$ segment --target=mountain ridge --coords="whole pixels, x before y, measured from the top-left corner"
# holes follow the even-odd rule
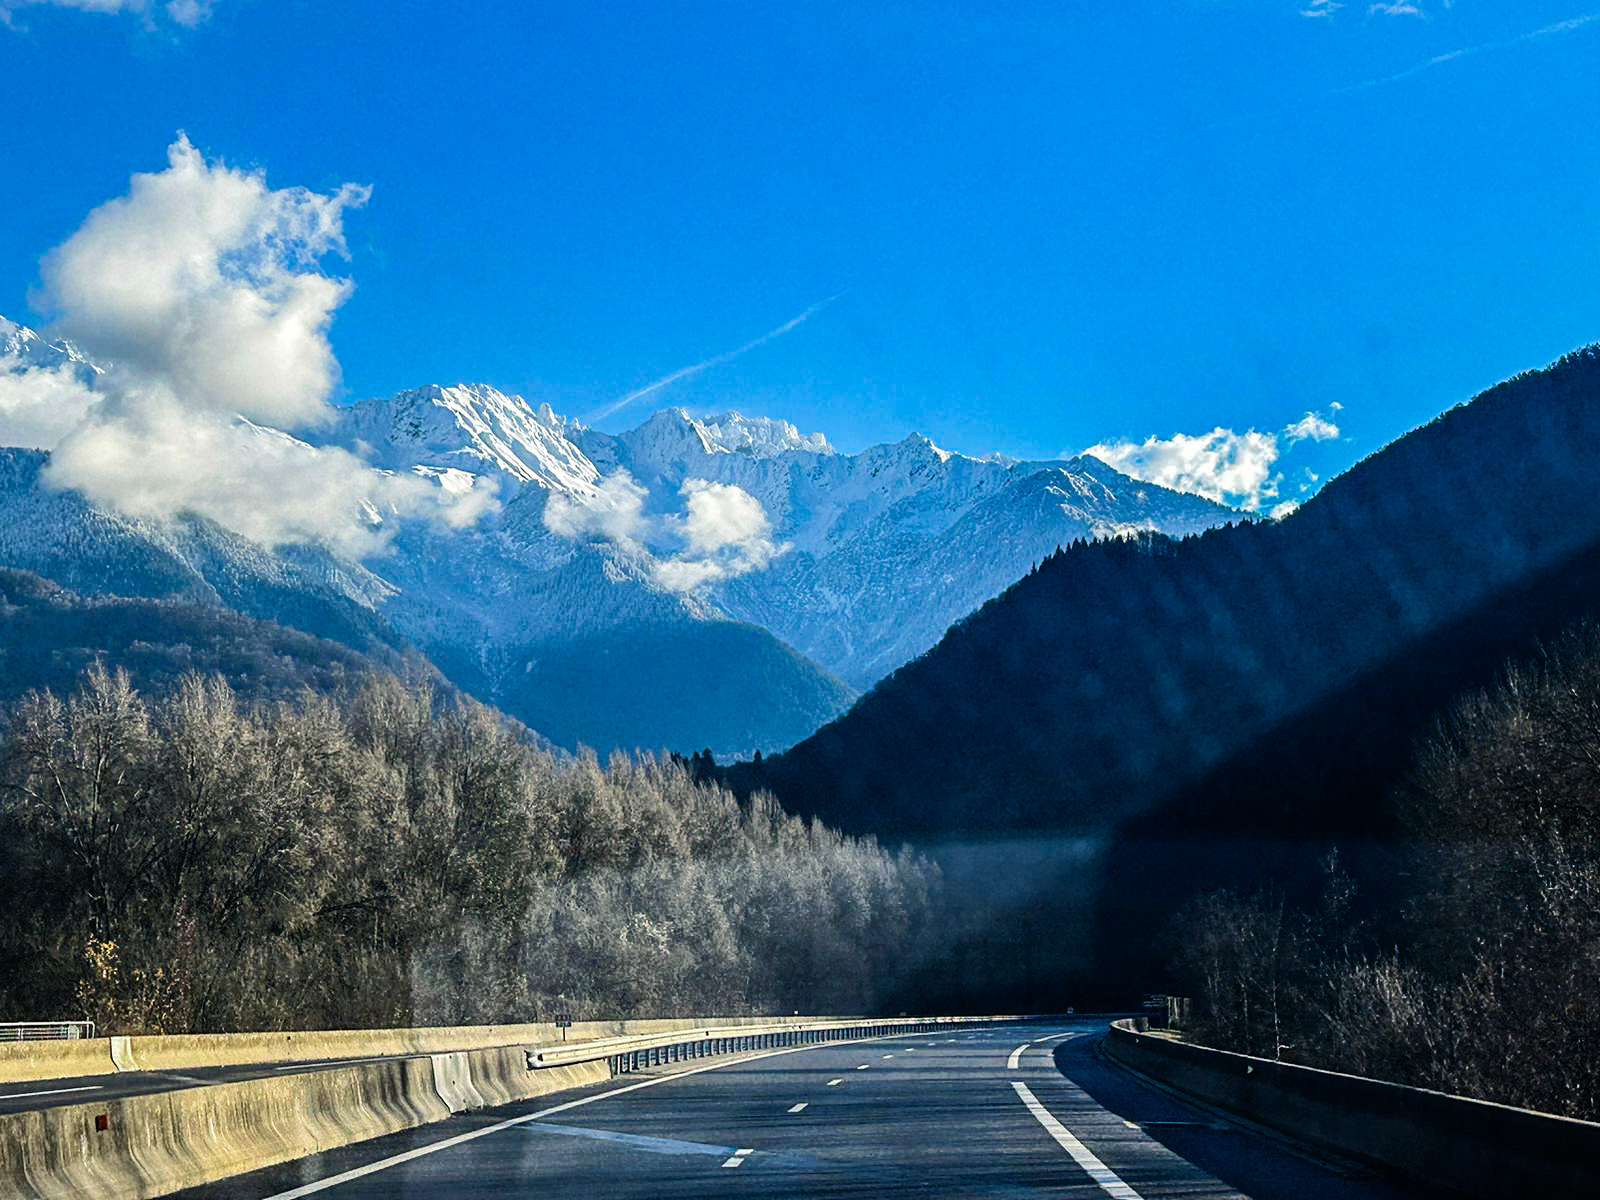
[[[32,494],[14,480],[5,503],[36,527],[28,546],[0,537],[0,558],[81,589],[139,592],[152,581],[116,577],[116,556],[173,577],[162,585],[231,604],[247,592],[246,613],[294,622],[293,604],[264,605],[273,588],[302,586],[316,596],[315,632],[337,631],[339,607],[347,636],[406,641],[450,668],[457,683],[520,718],[553,710],[531,663],[562,661],[561,638],[614,649],[630,638],[660,647],[695,647],[728,702],[703,710],[704,732],[686,747],[668,744],[685,730],[679,706],[662,707],[662,733],[628,722],[647,748],[712,748],[720,757],[783,749],[844,710],[862,688],[929,646],[956,620],[1072,539],[1153,527],[1187,532],[1239,515],[1203,499],[1136,482],[1089,458],[1035,464],[954,454],[919,434],[849,456],[782,419],[664,409],[623,434],[606,434],[482,383],[419,388],[338,408],[327,427],[297,435],[309,445],[351,450],[379,470],[421,478],[448,492],[495,488],[499,508],[464,530],[413,522],[386,527],[386,554],[357,563],[309,546],[264,551],[228,541],[215,526],[180,516],[181,552],[171,531],[72,506],[33,475]],[[671,690],[613,669],[579,684],[570,664],[560,672],[565,699],[584,714],[564,740],[606,750],[619,743],[607,720],[635,707],[636,689]],[[115,529],[118,551],[67,562],[49,552],[45,513],[60,523],[54,543],[89,545],[92,530]],[[75,351],[7,324],[35,365],[87,364]],[[710,505],[719,543],[697,544],[689,520],[696,502]],[[778,681],[779,701],[750,723],[754,680]],[[560,528],[550,515],[558,500],[572,518]],[[620,502],[602,521],[587,516]]]
[[[953,628],[934,650],[890,675],[843,717],[745,778],[744,786],[768,786],[790,805],[826,819],[883,833],[986,832],[1001,829],[1102,830],[1114,826],[1274,725],[1509,586],[1600,539],[1600,501],[1590,483],[1590,450],[1600,439],[1600,348],[1588,347],[1487,390],[1359,463],[1285,520],[1234,525],[1177,541],[1159,535],[1071,546]]]

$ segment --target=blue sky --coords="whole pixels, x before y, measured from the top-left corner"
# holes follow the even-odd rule
[[[1600,26],[1600,0],[1329,5],[1318,0],[1157,0],[1115,3],[569,4],[231,0],[163,6],[119,0],[1,2],[11,26],[1,29],[0,313],[34,323],[40,259],[140,172],[159,172],[180,129],[206,157],[264,170],[272,187],[371,185],[370,201],[343,217],[351,259],[329,266],[356,286],[331,327],[346,396],[366,396],[430,382],[484,380],[579,416],[596,413],[665,376],[745,346],[821,304],[782,334],[661,388],[598,422],[620,429],[662,404],[783,416],[849,450],[918,430],[957,450],[1030,456],[1214,430],[1277,432],[1286,499],[1479,389],[1600,337]],[[1311,411],[1338,425],[1338,438],[1293,440],[1279,432]]]

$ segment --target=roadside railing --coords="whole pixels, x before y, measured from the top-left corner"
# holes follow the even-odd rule
[[[1014,1021],[1025,1018],[1012,1017],[938,1018],[839,1021],[679,1031],[668,1034],[602,1039],[524,1050],[526,1065],[530,1070],[605,1060],[613,1076],[698,1058],[812,1044],[827,1041],[903,1035],[981,1026],[998,1021]]]
[[[94,1038],[95,1025],[94,1021],[66,1021],[62,1022],[26,1022],[0,1023],[0,1042],[67,1040],[79,1040]]]

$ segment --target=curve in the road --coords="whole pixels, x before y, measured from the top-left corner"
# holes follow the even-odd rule
[[[185,1200],[295,1200],[316,1195],[335,1200],[464,1200],[513,1195],[665,1200],[705,1196],[886,1197],[1068,1196],[1091,1200],[1235,1200],[1411,1200],[1418,1194],[1376,1178],[1341,1175],[1263,1138],[1226,1126],[1106,1064],[1094,1053],[1095,1030],[1082,1023],[1049,1028],[1002,1027],[945,1039],[901,1037],[782,1048],[584,1091],[558,1104],[525,1104],[489,1113],[463,1113],[443,1125],[382,1138],[185,1193]]]

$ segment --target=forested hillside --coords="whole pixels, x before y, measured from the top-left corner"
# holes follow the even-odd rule
[[[939,646],[874,689],[851,712],[790,751],[730,777],[741,786],[769,786],[789,803],[850,827],[917,836],[1013,830],[1107,830],[1245,747],[1279,723],[1408,651],[1427,637],[1600,538],[1600,494],[1592,485],[1592,448],[1600,442],[1600,351],[1591,348],[1502,384],[1361,463],[1286,520],[1228,527],[1176,542],[1158,535],[1072,546],[952,630]]]
[[[789,804],[848,826],[908,837],[939,854],[954,894],[964,895],[973,946],[1025,928],[1014,972],[993,977],[994,997],[1013,991],[1044,998],[1033,979],[1124,996],[1144,988],[1160,964],[1151,939],[1175,907],[1203,887],[1255,888],[1273,880],[1307,903],[1318,860],[1337,844],[1366,881],[1359,904],[1377,913],[1397,894],[1391,795],[1434,716],[1600,604],[1600,497],[1592,486],[1591,448],[1600,443],[1600,354],[1591,348],[1496,387],[1360,464],[1286,521],[1237,526],[1178,542],[1159,537],[1075,546],[1051,559],[861,701],[851,713],[783,756],[726,772],[735,787],[768,786]],[[986,847],[1023,841],[1035,849],[1025,869],[1033,890],[992,886],[1005,868]]]
[[[220,677],[188,674],[162,695],[141,695],[123,673],[92,665],[69,697],[35,692],[8,710],[0,750],[0,1017],[83,1013],[106,1033],[402,1025],[542,1019],[563,1008],[584,1019],[745,1012],[873,1012],[935,948],[937,874],[922,860],[788,816],[766,797],[739,804],[729,792],[695,783],[682,763],[648,757],[559,760],[489,708],[376,673],[328,695],[305,692],[293,701],[246,705]]]
[[[307,690],[332,692],[376,670],[434,679],[446,687],[425,659],[377,644],[364,654],[344,644],[235,612],[205,599],[189,596],[158,598],[103,595],[81,596],[31,572],[0,567],[0,702],[16,700],[32,689],[71,690],[80,674],[96,661],[113,662],[141,686],[163,691],[192,671],[222,674],[249,700],[292,699]]]

